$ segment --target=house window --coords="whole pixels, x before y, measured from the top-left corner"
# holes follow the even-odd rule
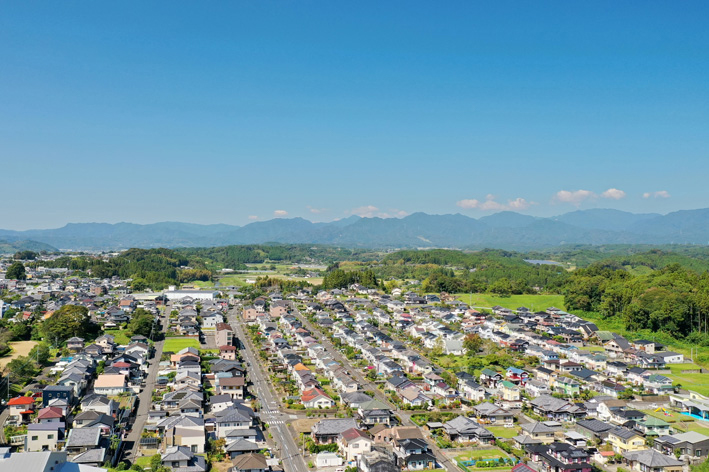
[[[701,450],[699,449],[695,451],[695,456],[697,457],[701,457]]]
[[[54,439],[54,435],[52,434],[50,434],[46,437],[49,439]]]
[[[34,441],[38,440],[38,436],[33,436],[30,438]]]

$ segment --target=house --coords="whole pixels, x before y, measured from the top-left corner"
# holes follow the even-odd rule
[[[479,423],[497,425],[512,425],[514,420],[514,416],[511,412],[492,403],[480,403],[472,408]]]
[[[230,459],[233,459],[239,455],[250,453],[254,453],[260,451],[262,447],[254,442],[243,438],[239,438],[230,442],[226,444],[225,450]]]
[[[521,400],[520,387],[512,382],[507,380],[504,380],[498,383],[499,393],[500,398],[503,404],[507,408],[517,408],[521,407]]]
[[[46,472],[104,472],[105,469],[88,466],[75,460],[80,456],[76,456],[71,460],[75,462],[67,462],[67,451],[45,452],[33,452],[11,453],[9,448],[2,447],[0,450],[0,470],[7,471]]]
[[[236,360],[236,347],[231,345],[220,345],[219,348],[219,358],[226,360]]]
[[[311,429],[311,436],[316,444],[327,444],[336,443],[341,433],[349,429],[358,427],[354,418],[331,419],[323,419],[314,424]]]
[[[609,431],[607,441],[616,453],[621,454],[631,451],[638,451],[646,448],[644,437],[636,431],[620,426]]]
[[[403,390],[399,392],[399,396],[400,396],[404,404],[414,407],[421,407],[428,406],[433,404],[433,400],[422,392],[416,387],[412,386]]]
[[[232,328],[229,324],[225,323],[217,323],[216,328],[215,342],[217,346],[222,346],[226,345],[231,346],[235,346],[237,340],[234,336],[234,333]]]
[[[526,423],[521,426],[521,433],[543,444],[550,444],[555,441],[557,435],[560,435],[563,431],[562,424],[554,421],[546,421],[542,422]]]
[[[333,467],[337,467],[343,465],[343,461],[340,456],[333,452],[322,452],[317,454],[315,464],[317,468]]]
[[[395,441],[394,451],[398,458],[399,465],[405,470],[415,470],[434,469],[438,467],[435,456],[431,453],[427,442],[422,439],[404,439]]]
[[[232,466],[229,470],[229,472],[267,472],[271,470],[270,466],[267,465],[266,457],[262,454],[258,453],[246,453],[238,456],[232,460]]]
[[[325,408],[331,408],[335,406],[335,402],[322,390],[319,388],[310,388],[312,389],[305,390],[301,396],[301,401],[303,405],[307,408],[316,408],[320,409]]]
[[[85,345],[84,339],[79,337],[72,337],[67,340],[67,348],[71,351],[77,352],[82,350],[84,347],[84,343]]]
[[[42,409],[38,412],[37,419],[38,423],[46,424],[47,423],[62,423],[63,413],[62,409],[55,407],[47,407]]]
[[[494,442],[495,438],[493,434],[474,420],[464,416],[459,416],[443,424],[443,429],[449,437],[450,441],[465,442],[469,442],[476,441],[483,444],[488,444]]]
[[[673,457],[661,453],[654,449],[645,449],[637,451],[630,451],[623,454],[624,462],[630,466],[630,469],[639,472],[682,472],[684,469],[684,462]]]
[[[393,452],[383,448],[374,448],[370,453],[362,454],[357,462],[357,470],[364,472],[400,472],[401,468],[397,465],[396,458]]]
[[[217,377],[217,394],[229,394],[234,399],[243,400],[244,396],[244,389],[245,381],[244,377]]]
[[[27,396],[20,396],[9,400],[7,404],[9,408],[9,419],[19,422],[24,421],[29,421],[29,417],[34,411],[34,398]]]
[[[590,440],[592,439],[600,441],[604,441],[608,436],[609,430],[610,432],[615,427],[612,425],[596,419],[591,419],[589,420],[580,420],[576,422],[575,431],[583,435]]]
[[[119,403],[111,399],[104,395],[91,394],[84,397],[81,402],[81,410],[85,412],[88,411],[96,411],[116,418],[119,410]]]
[[[678,434],[671,436],[661,436],[655,439],[653,447],[661,452],[671,455],[677,453],[691,457],[707,457],[709,454],[709,436],[696,432],[691,431],[686,433]]]
[[[65,386],[51,385],[44,388],[42,392],[42,397],[43,407],[47,407],[53,400],[60,399],[65,401],[69,404],[72,404],[74,397],[74,389],[70,386]]]
[[[127,391],[127,385],[126,376],[123,374],[100,374],[94,382],[94,393],[102,395],[106,395],[110,396],[117,395],[126,391]]]
[[[338,441],[338,445],[342,454],[345,456],[346,461],[353,461],[358,459],[361,454],[370,452],[374,442],[367,434],[360,430],[355,428],[352,428],[341,433]]]
[[[59,423],[47,423],[43,424],[29,424],[27,427],[27,434],[25,440],[25,451],[29,452],[46,451],[56,451],[58,448],[58,441],[64,439],[64,425]]]
[[[76,454],[88,451],[88,450],[98,448],[101,441],[102,428],[98,427],[85,427],[83,428],[75,428],[69,431],[65,446],[66,451],[71,454]]]
[[[547,395],[543,395],[529,402],[535,414],[554,420],[565,421],[571,422],[586,415],[586,409],[573,403]]]
[[[526,448],[530,455],[532,461],[541,463],[541,469],[545,472],[591,472],[592,466],[588,463],[589,455],[584,450],[567,443],[555,442],[547,445],[533,445]]]
[[[684,355],[675,352],[669,351],[662,351],[664,352],[655,353],[655,357],[661,358],[665,364],[676,364],[684,362]]]
[[[205,460],[203,456],[196,455],[191,452],[189,448],[182,446],[172,446],[165,449],[165,452],[161,456],[162,465],[166,467],[171,468],[173,472],[206,472],[207,468]]]

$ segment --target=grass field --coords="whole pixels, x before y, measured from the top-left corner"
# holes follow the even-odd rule
[[[483,449],[468,451],[456,456],[456,459],[464,461],[469,460],[480,458],[485,459],[506,458],[510,457],[505,452],[498,448],[493,448],[491,449]]]
[[[673,373],[666,375],[675,382],[679,383],[686,389],[690,389],[705,395],[709,394],[709,373],[702,374],[700,373],[683,373],[683,371],[692,370],[697,370],[701,369],[701,366],[691,363],[687,363],[685,364],[671,364],[666,367]]]
[[[14,342],[10,342],[9,345],[11,346],[12,350],[10,354],[1,358],[0,359],[0,371],[2,371],[12,360],[21,356],[27,356],[33,347],[38,344],[36,341],[18,341]]]
[[[563,295],[547,295],[543,294],[537,295],[513,295],[506,297],[490,294],[485,294],[479,293],[477,294],[455,294],[456,298],[465,303],[470,304],[475,307],[490,308],[497,305],[501,306],[505,308],[514,309],[523,306],[536,311],[543,310],[553,306],[560,309],[565,309]]]
[[[294,265],[284,264],[275,264],[275,270],[267,269],[273,264],[247,264],[251,272],[245,273],[227,274],[219,277],[218,280],[220,287],[231,286],[243,286],[248,285],[247,280],[267,276],[274,278],[280,278],[307,282],[313,285],[318,285],[322,284],[322,278],[310,278],[285,276],[285,274],[292,272]],[[216,286],[214,282],[193,281],[188,284],[203,288],[212,288]]]
[[[682,388],[694,391],[702,395],[709,395],[709,374],[702,374],[698,373],[688,374],[681,374],[678,369],[675,373],[665,375],[675,383],[681,384]]]
[[[130,339],[127,334],[125,330],[113,329],[104,330],[104,334],[106,334],[114,336],[114,340],[117,344],[121,345],[130,344]]]
[[[667,422],[668,423],[673,424],[679,422],[691,422],[695,421],[694,418],[686,416],[674,411],[666,410],[669,415],[666,415],[662,412],[657,412],[653,410],[640,410],[644,413]]]
[[[163,348],[163,352],[177,352],[187,347],[193,347],[199,349],[200,345],[198,340],[193,338],[177,337],[173,337],[169,338],[166,338]]]
[[[508,439],[518,435],[520,430],[516,427],[512,428],[506,428],[502,426],[488,426],[487,429],[494,434],[496,438],[501,438]]]

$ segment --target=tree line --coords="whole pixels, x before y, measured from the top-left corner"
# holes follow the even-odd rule
[[[589,268],[575,270],[563,290],[567,309],[588,312],[596,312],[605,318],[620,322],[624,328],[630,331],[637,331],[645,329],[655,332],[665,332],[677,338],[685,337],[692,342],[709,344],[709,339],[706,335],[709,331],[709,272],[699,273],[675,263],[642,275],[634,275],[615,261],[593,263]]]

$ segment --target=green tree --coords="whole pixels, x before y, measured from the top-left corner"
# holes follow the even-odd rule
[[[97,327],[91,320],[86,307],[77,305],[65,305],[55,312],[50,318],[43,322],[42,327],[42,334],[49,342],[58,344],[71,337],[76,336],[84,338],[89,338],[97,332]]]
[[[151,472],[158,472],[162,466],[162,463],[160,454],[156,454],[151,457],[150,462]]]
[[[134,312],[128,325],[128,331],[133,335],[140,335],[148,337],[151,333],[154,322],[154,316],[149,312],[141,308],[137,308]]]
[[[478,353],[483,344],[483,340],[479,335],[475,333],[470,334],[466,335],[463,341],[463,345],[467,352],[466,354],[469,356],[477,356]]]
[[[25,268],[22,262],[16,261],[9,266],[6,272],[5,278],[12,280],[26,280],[26,273]]]

